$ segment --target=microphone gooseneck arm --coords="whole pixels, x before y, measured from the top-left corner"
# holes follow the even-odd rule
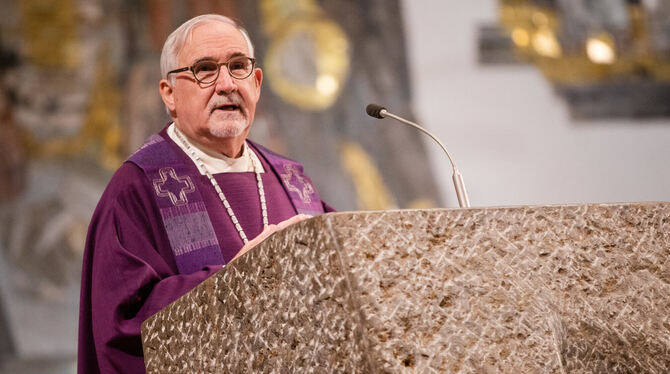
[[[366,108],[367,114],[375,118],[382,119],[386,117],[389,117],[419,130],[433,139],[442,149],[448,158],[452,166],[453,172],[452,178],[454,185],[460,208],[466,208],[470,207],[470,203],[468,197],[463,178],[454,161],[450,154],[442,142],[430,132],[419,125],[389,112],[385,108],[375,104],[369,104]]]

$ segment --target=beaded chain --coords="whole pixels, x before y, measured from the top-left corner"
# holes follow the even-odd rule
[[[218,183],[206,167],[204,163],[190,145],[178,131],[174,131],[181,142],[191,154],[193,159],[197,162],[201,170],[203,170],[217,193],[219,198],[223,204],[242,240],[245,244],[249,241],[241,225],[235,215],[230,205]],[[259,166],[257,164],[257,158],[251,157],[254,172],[256,177],[257,183],[261,206],[263,224],[264,228],[268,226],[268,221],[266,201],[262,179]]]

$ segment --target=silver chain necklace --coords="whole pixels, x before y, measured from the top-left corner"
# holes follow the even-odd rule
[[[241,225],[235,215],[230,205],[218,183],[206,167],[204,163],[179,131],[176,129],[175,133],[181,142],[188,150],[191,154],[193,159],[197,162],[201,170],[203,170],[217,193],[240,236],[245,245],[249,241]],[[256,177],[261,207],[263,223],[264,228],[269,226],[268,221],[266,201],[262,179],[257,161],[254,157],[250,157],[252,162],[253,169]]]

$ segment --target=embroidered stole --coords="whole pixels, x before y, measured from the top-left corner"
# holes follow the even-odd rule
[[[170,145],[164,137],[154,133],[127,161],[135,164],[142,169],[154,191],[154,195],[180,274],[186,274],[201,270],[204,266],[223,264],[223,256],[205,204],[199,190],[190,176],[194,167],[189,157],[178,154],[176,149]],[[297,212],[312,215],[318,215],[324,212],[319,194],[303,171],[302,165],[292,160],[287,159],[251,141],[247,141],[267,162],[279,180]],[[221,206],[214,209],[225,209]]]

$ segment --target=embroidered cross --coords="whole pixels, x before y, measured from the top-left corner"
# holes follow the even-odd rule
[[[287,174],[280,174],[283,181],[288,190],[297,193],[303,203],[307,204],[311,203],[311,199],[310,195],[314,192],[314,190],[310,182],[305,180],[299,172],[296,166],[291,164],[284,164],[283,166]],[[296,183],[294,184],[290,183],[293,179]]]
[[[153,186],[158,196],[163,197],[169,197],[173,205],[183,205],[188,203],[187,194],[195,191],[195,187],[189,176],[182,177],[178,177],[175,170],[171,167],[160,168],[159,172],[161,179],[153,179]]]

